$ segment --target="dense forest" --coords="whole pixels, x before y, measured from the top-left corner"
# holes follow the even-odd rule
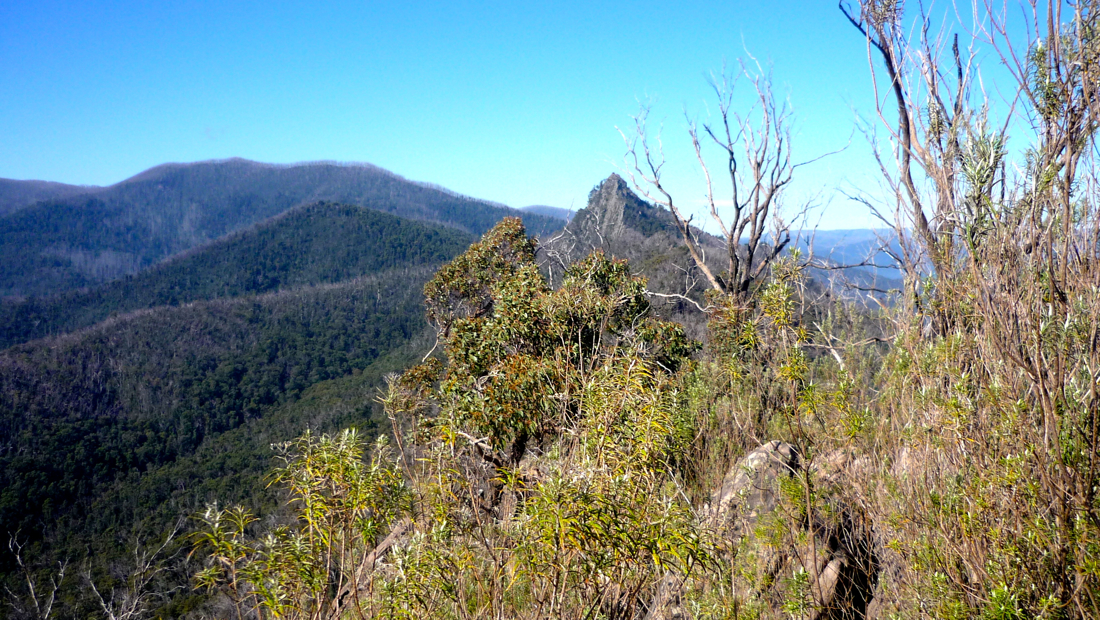
[[[353,423],[369,435],[382,419],[375,397],[384,375],[409,365],[431,345],[422,314],[420,288],[439,264],[463,251],[472,238],[455,228],[409,220],[357,206],[318,203],[294,209],[254,227],[185,253],[133,276],[94,289],[5,303],[4,342],[23,343],[0,352],[0,523],[24,549],[20,556],[39,565],[81,557],[98,559],[89,569],[110,579],[108,568],[122,562],[134,536],[156,537],[204,502],[226,497],[271,508],[276,494],[265,489],[264,474],[272,461],[271,444],[297,437],[303,427],[329,431]],[[57,606],[66,614],[86,613],[78,584],[70,582]],[[3,554],[0,565],[7,587],[23,588],[14,554]],[[170,600],[170,606],[188,605],[189,593]],[[27,343],[48,333],[59,335]]]
[[[43,295],[95,285],[136,272],[173,255],[250,226],[299,205],[324,200],[358,205],[413,219],[441,223],[478,236],[504,216],[520,214],[535,234],[559,229],[565,222],[533,213],[526,213],[412,182],[373,166],[320,163],[280,166],[237,160],[159,166],[115,185],[89,193],[39,202],[0,218],[0,296]]]
[[[463,232],[444,226],[419,223],[369,209],[331,203],[318,203],[291,210],[262,224],[176,256],[150,268],[96,288],[22,300],[0,300],[0,348],[54,334],[65,333],[94,324],[111,315],[151,307],[270,292],[281,289],[339,281],[404,266],[411,267],[440,263],[458,254],[473,238]]]
[[[0,217],[40,201],[62,198],[78,194],[92,192],[100,188],[94,187],[79,186],[45,181],[25,181],[5,179],[0,179]]]
[[[424,329],[416,283],[425,281],[431,268],[402,268],[333,285],[298,289],[251,298],[207,302],[135,312],[73,334],[10,348],[0,354],[0,431],[6,439],[0,462],[0,521],[4,530],[34,539],[44,533],[44,525],[107,515],[87,512],[88,503],[115,481],[156,469],[191,454],[207,440],[264,416],[269,410],[297,400],[306,389],[317,383],[361,372],[383,355],[414,339]],[[157,505],[157,498],[142,499]],[[132,520],[139,510],[126,514]]]

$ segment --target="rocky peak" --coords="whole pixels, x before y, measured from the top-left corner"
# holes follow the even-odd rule
[[[579,212],[570,225],[571,231],[578,236],[595,240],[598,236],[605,243],[613,243],[627,236],[634,237],[633,232],[645,239],[660,233],[675,235],[677,231],[671,214],[644,201],[632,191],[628,183],[616,173],[612,174],[590,192],[587,207]]]
[[[598,229],[599,233],[606,238],[619,238],[623,231],[623,218],[627,203],[638,201],[637,197],[619,175],[613,173],[590,192],[587,206],[574,219],[575,225],[571,227],[575,233],[593,233]]]
[[[564,230],[546,240],[542,246],[542,254],[545,258],[546,272],[553,285],[558,283],[556,277],[564,267],[598,249],[613,257],[628,260],[634,272],[647,277],[650,291],[665,293],[688,294],[701,301],[704,288],[689,283],[703,280],[683,242],[672,215],[668,210],[650,204],[637,195],[619,174],[611,174],[590,192],[587,206],[576,213]],[[687,318],[676,313],[687,312],[685,302],[663,303],[658,312],[663,316],[679,316],[679,320],[689,322],[689,334],[695,338],[703,337],[704,323],[696,313]],[[721,240],[700,231],[696,231],[698,241],[705,246],[708,257],[721,257],[725,246]]]

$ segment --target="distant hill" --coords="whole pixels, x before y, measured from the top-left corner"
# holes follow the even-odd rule
[[[520,208],[523,211],[533,213],[562,220],[566,222],[570,221],[575,214],[572,210],[562,208],[543,205],[533,205]]]
[[[630,188],[627,182],[618,175],[613,173],[590,192],[587,206],[577,213],[567,229],[583,240],[582,244],[613,251],[620,245],[624,251],[632,248],[639,240],[678,234],[672,214],[664,209],[654,206],[637,196]]]
[[[430,185],[412,182],[374,166],[321,163],[274,165],[235,159],[189,164],[166,164],[149,170],[116,185],[81,194],[39,202],[0,218],[0,296],[42,295],[96,285],[138,271],[157,262],[306,203],[327,200],[363,206],[409,218],[440,223],[478,236],[508,214],[521,216],[531,234],[545,234],[562,228],[560,220],[470,198]]]
[[[280,289],[340,281],[404,266],[411,267],[444,262],[462,252],[475,238],[468,233],[441,225],[416,222],[366,208],[323,202],[296,208],[249,229],[176,256],[143,271],[86,291],[75,291],[17,301],[0,301],[0,348],[54,334],[60,334],[97,323],[111,315],[146,308],[219,298],[263,293]]]
[[[808,232],[798,245],[807,250],[812,237],[815,257],[835,263],[852,265],[872,259],[875,264],[886,265],[890,262],[889,257],[878,253],[884,239],[891,251],[898,252],[899,248],[893,232],[886,230],[860,229],[847,229],[843,230],[821,230]]]
[[[857,297],[866,297],[865,293],[875,290],[879,291],[878,296],[882,299],[882,291],[896,290],[902,287],[904,274],[898,269],[892,267],[893,260],[881,250],[883,244],[896,254],[900,254],[900,249],[892,231],[865,229],[848,229],[844,230],[805,231],[797,240],[793,241],[790,249],[798,248],[808,257],[812,242],[814,262],[834,266],[853,266],[845,269],[825,269],[811,268],[810,273],[822,281],[831,281],[840,289],[850,290]]]
[[[53,182],[34,180],[16,180],[0,178],[0,217],[4,216],[40,201],[65,198],[73,195],[91,193],[101,188],[90,186],[79,186]]]

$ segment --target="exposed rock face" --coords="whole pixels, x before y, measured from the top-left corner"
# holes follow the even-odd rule
[[[800,470],[800,457],[793,445],[777,441],[771,441],[748,454],[728,472],[721,486],[713,493],[707,513],[707,519],[712,525],[728,531],[737,537],[751,534],[751,527],[764,515],[774,513],[779,499],[779,486],[784,479],[790,479]]]
[[[613,174],[590,192],[587,206],[576,214],[563,232],[552,237],[548,250],[561,254],[565,262],[572,262],[597,249],[616,257],[635,261],[659,253],[665,253],[681,244],[678,231],[671,213],[648,203],[637,196],[619,175]]]
[[[605,243],[612,244],[619,240],[629,241],[623,237],[637,236],[642,238],[679,233],[670,212],[652,205],[639,198],[619,175],[612,174],[590,193],[588,206],[577,215],[574,230],[592,231],[599,228]]]
[[[617,174],[612,174],[590,192],[587,207],[577,212],[564,231],[540,238],[540,261],[552,284],[557,285],[566,266],[598,249],[613,257],[630,261],[633,270],[647,278],[649,291],[666,294],[685,294],[701,304],[707,284],[688,253],[670,212],[647,202],[634,193],[627,182]],[[681,300],[654,297],[654,303],[659,315],[684,323],[691,337],[703,338],[703,323],[697,310]],[[720,272],[720,260],[725,254],[725,244],[720,238],[698,231],[698,241],[703,246],[711,268]]]
[[[793,445],[773,440],[749,453],[731,469],[713,496],[705,516],[708,525],[716,529],[728,543],[727,552],[737,567],[736,596],[740,604],[759,607],[763,617],[787,617],[784,606],[804,604],[807,618],[815,620],[864,619],[877,581],[879,566],[868,527],[850,508],[837,501],[822,501],[808,511],[804,500],[807,491],[802,459]],[[828,465],[846,458],[842,455],[827,455],[820,460]],[[815,466],[811,481],[829,475]]]

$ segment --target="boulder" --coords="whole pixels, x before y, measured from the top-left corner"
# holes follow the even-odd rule
[[[814,459],[822,464],[811,466],[808,489],[802,456],[793,445],[773,440],[750,452],[729,470],[704,513],[705,523],[716,532],[734,566],[737,604],[760,608],[762,617],[788,617],[791,609],[802,608],[811,620],[864,619],[877,582],[879,567],[869,526],[844,501],[818,495],[818,483],[836,484],[855,460],[851,454],[830,454]],[[808,490],[819,496],[812,506],[806,506],[805,498]]]

